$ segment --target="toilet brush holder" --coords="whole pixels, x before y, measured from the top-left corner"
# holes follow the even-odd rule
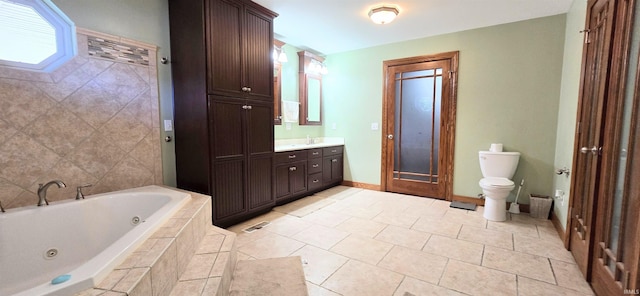
[[[513,214],[518,214],[520,213],[519,204],[518,204],[514,202],[512,203],[511,203],[508,211]]]

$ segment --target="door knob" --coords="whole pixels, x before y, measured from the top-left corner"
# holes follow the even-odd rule
[[[389,134],[388,136],[387,134],[387,138],[391,140],[394,138],[393,134]]]
[[[596,154],[598,153],[598,149],[597,146],[593,146],[592,148],[584,147],[583,146],[580,150],[581,153],[585,154],[589,152],[590,152],[595,155]]]

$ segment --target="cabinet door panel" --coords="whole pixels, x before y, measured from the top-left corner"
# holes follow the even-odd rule
[[[274,144],[273,129],[273,122],[272,117],[273,111],[273,104],[246,103],[251,106],[251,109],[246,111],[247,117],[248,147],[250,156],[269,154],[273,153]]]
[[[280,165],[276,166],[275,171],[275,194],[277,199],[289,196],[291,195],[289,180],[289,169],[290,165],[286,164],[287,165]]]
[[[234,3],[221,0],[211,0],[206,2],[208,3],[208,15],[209,19],[207,31],[207,41],[208,67],[207,71],[208,89],[208,93],[237,94],[242,93],[242,51],[241,36],[243,7],[238,3]],[[266,76],[262,76],[264,80]]]
[[[273,158],[268,156],[266,157],[255,157],[249,159],[248,194],[250,210],[266,206],[273,205],[274,201],[272,189],[273,179],[272,181]]]
[[[244,144],[245,134],[243,131],[243,117],[246,110],[242,108],[243,105],[239,103],[233,103],[211,100],[216,97],[210,97],[210,103],[211,125],[213,131],[212,140],[212,146],[214,155],[216,159],[222,159],[232,157],[239,157],[244,155]]]
[[[290,166],[295,169],[290,171],[290,179],[292,195],[301,194],[307,191],[307,177],[306,162],[299,162]]]
[[[214,164],[214,178],[213,182],[214,186],[213,201],[214,220],[223,219],[230,216],[241,213],[246,212],[247,208],[244,196],[245,187],[244,180],[244,171],[245,161],[242,159],[237,160],[220,162]]]
[[[248,7],[245,16],[245,33],[243,37],[245,54],[245,61],[244,65],[245,75],[245,86],[251,87],[250,95],[253,99],[257,99],[267,101],[273,101],[273,68],[272,53],[273,47],[272,24],[272,19]],[[269,80],[264,78],[269,76]]]

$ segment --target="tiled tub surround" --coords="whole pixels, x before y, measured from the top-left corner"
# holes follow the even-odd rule
[[[274,151],[279,152],[299,150],[305,149],[320,148],[334,146],[340,146],[345,144],[344,138],[332,137],[321,137],[317,138],[309,138],[314,143],[308,143],[307,138],[299,139],[276,139],[274,143]]]
[[[102,282],[92,289],[76,294],[76,296],[93,296],[97,295],[122,296],[210,295],[227,295],[236,260],[235,241],[236,234],[211,225],[211,197],[191,192],[187,192],[191,195],[191,200],[148,239],[121,264],[112,271]],[[177,191],[186,192],[181,190],[170,188]]]
[[[67,188],[48,190],[49,201],[74,198],[76,186],[90,182],[93,186],[84,190],[87,195],[162,183],[158,89],[155,46],[123,38],[82,29],[77,29],[78,55],[70,61],[51,73],[41,73],[0,67],[0,200],[7,209],[38,203],[36,193],[39,184],[57,178],[67,183]],[[111,52],[106,58],[99,54],[90,55],[88,41],[90,37],[95,40],[105,40],[118,45],[101,50]]]
[[[0,216],[0,261],[4,268],[0,268],[0,295],[11,295],[70,295],[90,287],[100,281],[129,255],[139,245],[178,211],[190,198],[190,194],[156,186],[147,186],[133,189],[90,196],[82,201],[67,200],[45,207],[29,206],[8,211]],[[67,281],[54,285],[49,282],[61,275],[71,276]]]

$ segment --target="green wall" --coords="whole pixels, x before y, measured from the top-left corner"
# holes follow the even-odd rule
[[[478,161],[478,150],[488,150],[491,143],[503,143],[506,151],[518,151],[522,153],[515,177],[516,185],[523,178],[527,181],[520,197],[522,203],[528,203],[528,193],[551,194],[553,186],[555,148],[566,14],[437,36],[331,55],[327,56],[326,63],[330,71],[324,78],[325,136],[340,136],[346,139],[345,180],[380,185],[381,142],[382,130],[371,130],[371,123],[381,123],[383,82],[382,61],[452,51],[460,51],[457,115],[454,159],[454,195],[474,196],[482,192],[477,183],[482,177]],[[515,198],[515,189],[510,199]],[[338,129],[331,128],[334,123]]]
[[[565,36],[563,65],[562,74],[562,83],[560,95],[557,130],[555,156],[554,164],[556,168],[572,168],[574,148],[576,118],[577,113],[580,79],[583,44],[583,34],[578,32],[584,29],[586,14],[586,1],[574,1],[567,15],[567,20]],[[566,230],[567,215],[568,211],[568,200],[570,192],[571,177],[566,175],[554,176],[554,188],[564,192],[564,196],[562,201],[556,199],[554,205],[554,211],[562,225]]]
[[[137,0],[133,1],[125,0],[95,1],[77,0],[52,0],[77,26],[95,31],[124,37],[156,45],[158,46],[158,58],[170,56],[170,44],[168,6],[168,1],[146,0]],[[160,119],[173,119],[173,101],[170,63],[164,66],[158,62],[158,77],[160,104]],[[175,169],[175,153],[173,142],[168,143],[162,142],[163,174],[164,184],[171,186],[176,186]],[[172,132],[166,133],[161,129],[161,137],[168,135],[174,136]]]

